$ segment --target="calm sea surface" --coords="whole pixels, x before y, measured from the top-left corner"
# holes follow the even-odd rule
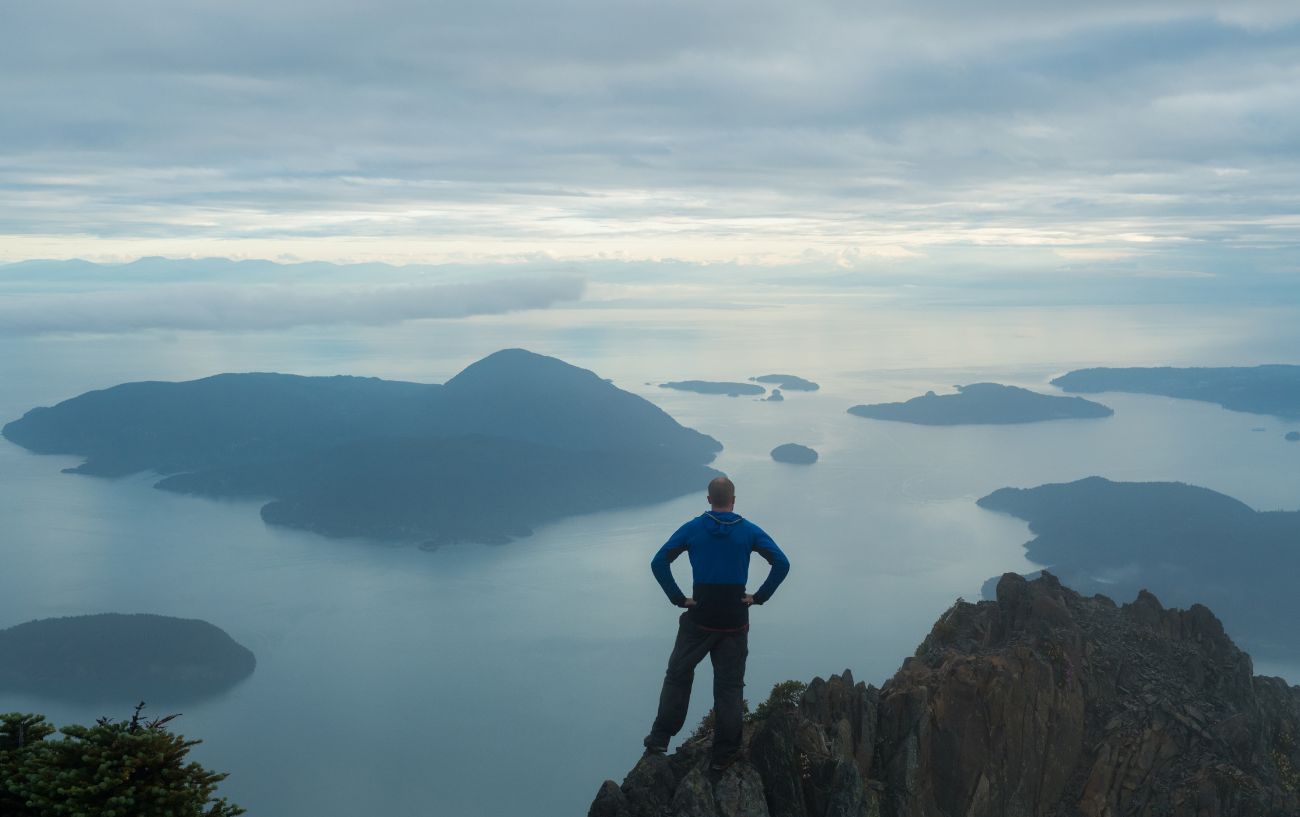
[[[753,612],[748,698],[756,703],[776,681],[852,669],[859,679],[882,683],[957,597],[975,598],[985,577],[1034,567],[1023,559],[1024,523],[977,509],[974,499],[1004,485],[1028,486],[1097,474],[1121,480],[1183,480],[1227,493],[1261,509],[1300,509],[1300,446],[1281,441],[1293,424],[1165,398],[1106,394],[1114,418],[1006,427],[927,428],[855,418],[845,408],[987,379],[1039,388],[1054,374],[1083,365],[1298,363],[1297,310],[1033,309],[910,311],[839,297],[787,306],[760,302],[743,309],[578,308],[454,322],[418,322],[397,327],[256,334],[173,334],[0,340],[0,420],[96,388],[138,379],[186,379],[224,371],[338,372],[439,383],[499,347],[521,346],[592,369],[724,443],[718,462],[738,482],[738,511],[764,526],[789,553],[794,570],[770,604]],[[42,617],[111,611],[156,613],[210,620],[257,653],[257,673],[223,697],[183,708],[179,730],[203,739],[196,759],[232,774],[221,790],[255,814],[276,817],[581,815],[604,777],[620,777],[636,760],[653,708],[676,617],[649,575],[648,558],[678,524],[703,510],[702,493],[632,511],[598,513],[558,523],[505,547],[462,546],[431,553],[362,541],[337,541],[263,526],[255,504],[211,501],[156,492],[148,475],[112,481],[60,474],[72,458],[37,456],[0,442],[0,627]],[[677,393],[651,385],[670,379],[742,379],[770,372],[792,372],[823,384],[816,394],[789,393],[784,404]],[[0,693],[0,710],[40,711],[59,724],[129,713],[130,700],[111,711]],[[810,468],[774,463],[769,449],[791,440],[817,448],[822,461]],[[689,730],[710,705],[708,662],[700,670]],[[1300,664],[1258,667],[1300,682]],[[755,560],[751,587],[765,576],[766,564]],[[151,701],[154,713],[174,711],[167,701]]]

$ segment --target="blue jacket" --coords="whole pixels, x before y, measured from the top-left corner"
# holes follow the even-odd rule
[[[651,562],[652,572],[670,601],[679,606],[683,605],[686,598],[673,578],[670,565],[683,552],[688,554],[693,574],[693,596],[697,604],[689,613],[697,625],[709,629],[742,629],[748,624],[748,608],[741,600],[745,592],[751,553],[758,553],[772,566],[767,579],[753,595],[754,603],[761,604],[768,600],[789,572],[789,560],[769,535],[758,526],[731,512],[710,511],[682,525],[657,552]]]

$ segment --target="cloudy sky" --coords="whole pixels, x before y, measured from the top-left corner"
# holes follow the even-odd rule
[[[149,255],[411,263],[622,260],[705,262],[819,271],[990,268],[1094,270],[1133,276],[1294,275],[1300,228],[1300,5],[1295,2],[1069,2],[1005,0],[986,3],[548,0],[255,2],[224,0],[85,2],[13,0],[0,12],[0,261],[69,257],[122,261]]]

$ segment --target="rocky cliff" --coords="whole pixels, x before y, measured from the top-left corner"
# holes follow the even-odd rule
[[[1148,592],[1122,607],[1103,596],[1081,597],[1048,574],[1032,582],[1010,573],[998,583],[996,602],[958,603],[944,614],[914,655],[882,689],[855,682],[850,673],[812,681],[796,705],[773,706],[746,727],[744,758],[721,774],[709,774],[707,732],[684,743],[673,755],[644,757],[622,782],[602,784],[588,817],[869,817],[1276,817],[1300,815],[1300,689],[1275,678],[1253,676],[1251,660],[1230,641],[1217,618],[1207,608],[1166,609]]]

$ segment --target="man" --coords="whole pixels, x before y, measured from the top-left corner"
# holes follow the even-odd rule
[[[749,606],[766,602],[789,572],[789,561],[769,535],[756,525],[734,513],[735,489],[731,480],[721,476],[708,483],[708,500],[712,510],[682,525],[652,558],[652,571],[671,603],[687,609],[680,617],[678,635],[666,669],[656,720],[644,742],[647,755],[666,752],[670,738],[681,730],[686,718],[695,666],[709,654],[714,672],[715,733],[712,754],[712,769],[723,770],[738,757],[741,746],[744,676],[747,647]],[[685,596],[675,582],[669,564],[684,552],[688,554],[694,578],[692,597]],[[755,594],[745,593],[751,552],[760,554],[771,566],[768,577]]]

